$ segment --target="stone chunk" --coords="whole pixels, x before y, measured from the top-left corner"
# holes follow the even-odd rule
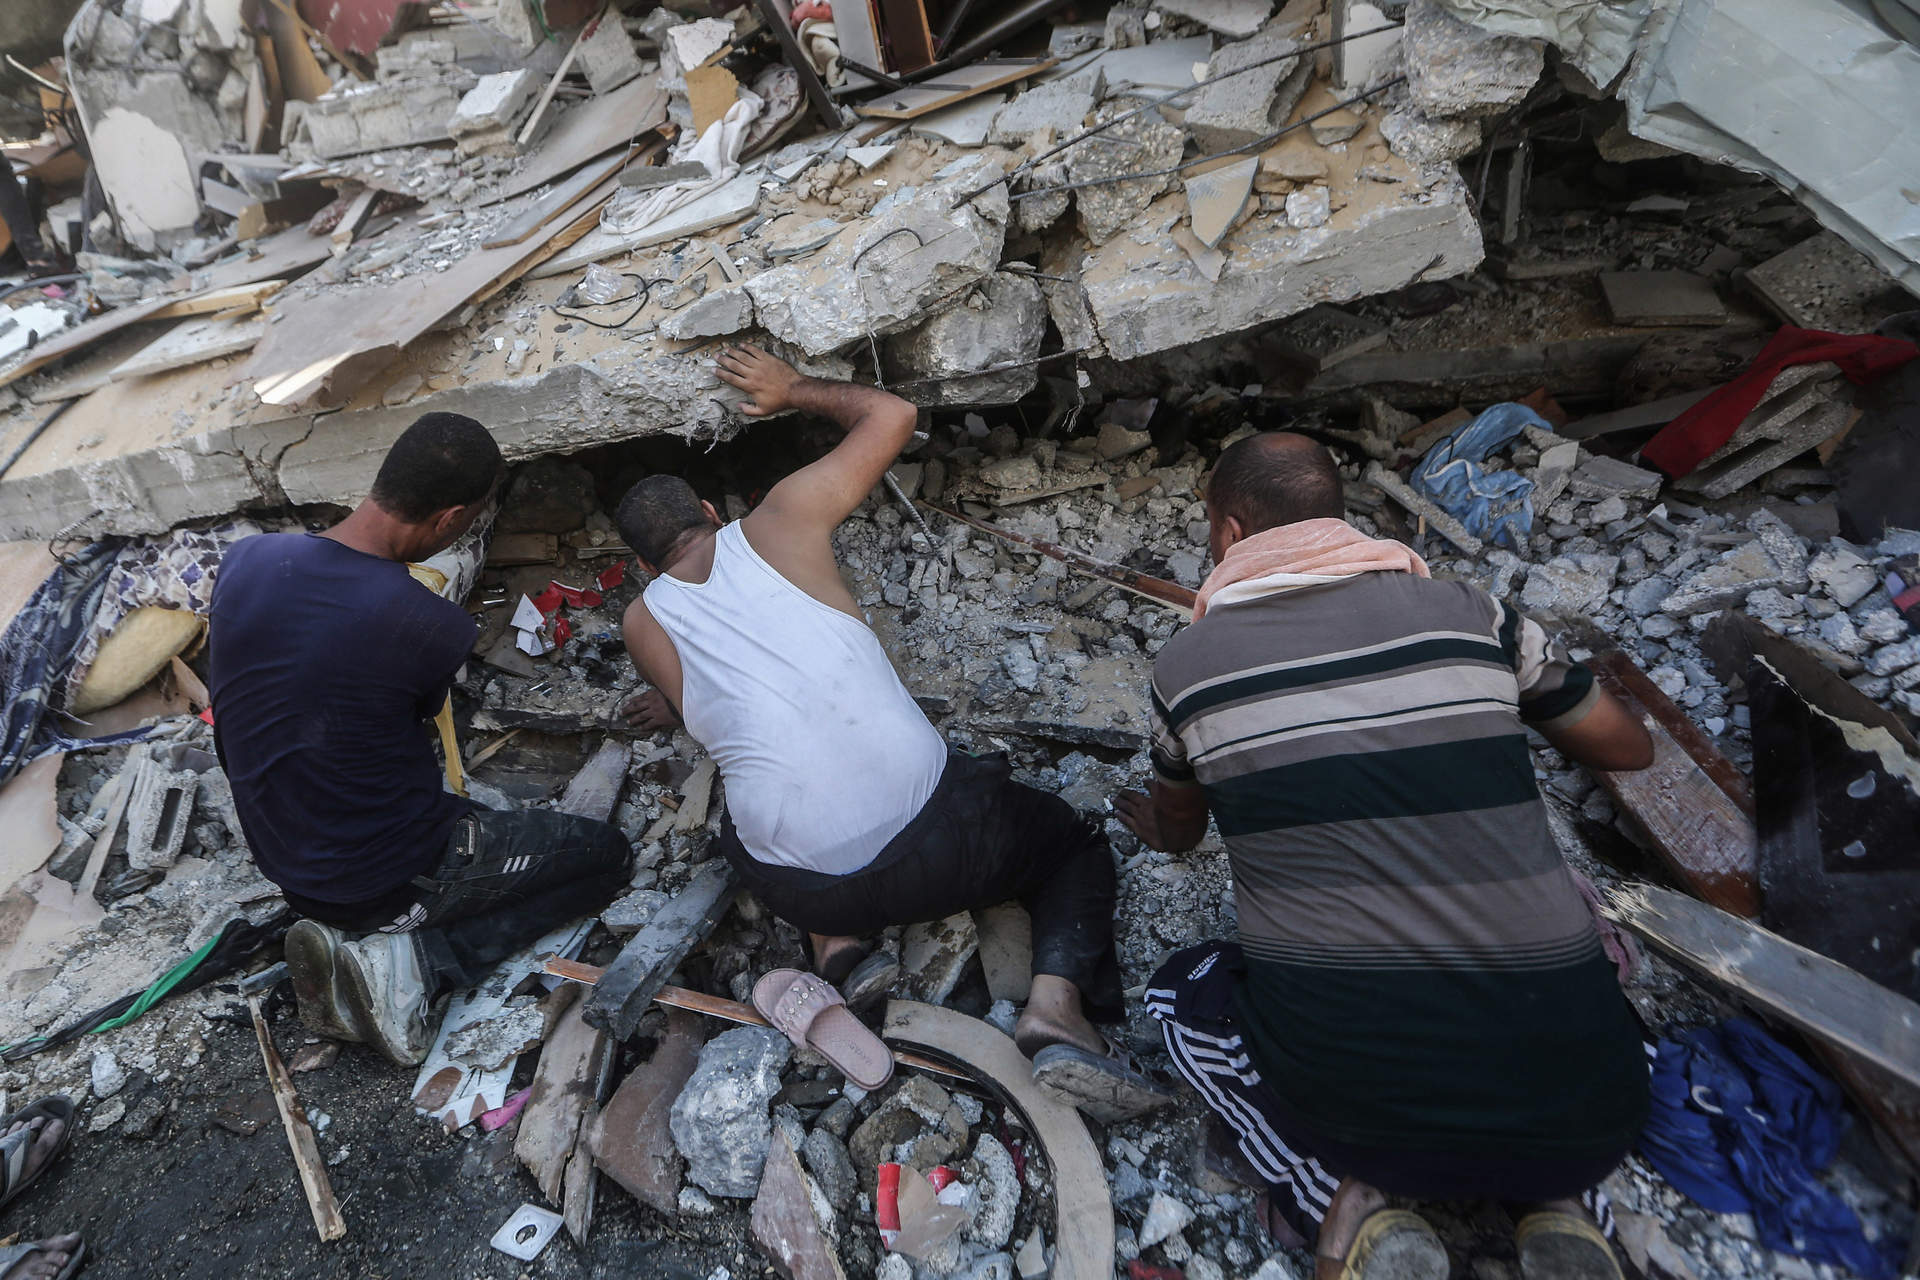
[[[92,1091],[96,1098],[107,1099],[120,1092],[127,1082],[127,1074],[111,1051],[103,1049],[94,1051],[90,1063],[90,1079]]]
[[[1078,183],[1167,169],[1178,163],[1185,145],[1185,134],[1150,111],[1131,118],[1069,150],[1063,159],[1067,180]],[[1110,241],[1139,217],[1156,196],[1167,190],[1173,180],[1165,175],[1084,187],[1074,192],[1080,225],[1087,239],[1095,245]],[[1122,102],[1103,108],[1097,116],[1102,121],[1129,108]]]
[[[772,1134],[768,1106],[780,1087],[780,1074],[792,1056],[792,1044],[782,1035],[765,1027],[740,1027],[716,1038],[701,1049],[697,1068],[671,1109],[670,1128],[675,1146],[688,1161],[690,1179],[712,1195],[748,1199],[756,1194]]]
[[[824,1196],[837,1212],[850,1208],[858,1191],[858,1178],[845,1145],[824,1127],[817,1126],[806,1137],[801,1151],[806,1167]]]
[[[1627,498],[1651,498],[1657,495],[1662,481],[1661,474],[1603,455],[1594,455],[1582,462],[1573,472],[1569,484],[1570,491],[1578,498],[1597,501],[1616,496]]]
[[[1031,360],[1038,354],[1049,314],[1040,286],[1029,278],[1002,272],[990,275],[964,304],[938,314],[916,328],[889,337],[885,348],[891,364],[897,371],[894,381],[935,378],[941,381],[902,386],[901,393],[917,404],[935,406],[1005,404],[1020,400],[1038,384],[1038,367],[1030,365],[974,376],[958,376],[997,365]]]
[[[946,1091],[924,1077],[916,1076],[908,1078],[854,1131],[849,1143],[850,1156],[863,1181],[873,1177],[878,1164],[898,1159],[923,1170],[950,1161],[963,1150],[969,1131],[963,1114]]]
[[[1476,119],[1434,119],[1411,105],[1392,110],[1381,122],[1380,131],[1392,152],[1413,164],[1427,166],[1449,164],[1477,151],[1482,143],[1482,127]]]
[[[1809,562],[1808,571],[1811,582],[1843,608],[1849,608],[1874,590],[1879,584],[1879,577],[1872,564],[1851,547],[1836,541]]]
[[[447,134],[454,138],[462,154],[472,154],[511,145],[510,133],[543,85],[543,79],[527,67],[481,77],[477,84],[463,96],[447,125]]]
[[[941,921],[910,925],[902,936],[902,962],[916,999],[936,1004],[944,1003],[956,985],[967,963],[977,951],[978,937],[972,915],[962,912]],[[1023,647],[1012,650],[1032,662],[1031,652]],[[1037,663],[1033,671],[1037,685]]]
[[[1454,15],[1438,0],[1410,0],[1405,17],[1404,41],[1409,89],[1413,101],[1425,115],[1438,118],[1491,116],[1519,104],[1539,80],[1545,67],[1544,46],[1537,41],[1487,32]]]
[[[805,1174],[785,1134],[773,1138],[751,1214],[750,1226],[753,1239],[785,1280],[844,1280],[844,1273],[829,1235],[834,1212]]]
[[[703,296],[675,312],[660,323],[659,329],[664,336],[679,340],[689,340],[729,335],[751,327],[754,316],[754,300],[744,287],[736,287],[708,291]]]
[[[1920,637],[1915,637],[1875,650],[1866,660],[1867,671],[1873,676],[1890,676],[1920,665]]]
[[[1554,559],[1532,567],[1520,597],[1522,610],[1554,615],[1590,613],[1604,603],[1612,585],[1619,563],[1618,557],[1592,554],[1579,554]]]
[[[1331,218],[1331,195],[1327,186],[1311,185],[1292,192],[1286,198],[1287,224],[1296,229],[1310,229],[1324,226]]]
[[[609,9],[589,33],[583,35],[577,47],[577,61],[595,94],[607,94],[639,75],[646,69],[620,19],[619,9]]]
[[[1155,1191],[1150,1201],[1138,1235],[1140,1247],[1144,1249],[1163,1242],[1192,1222],[1196,1215],[1192,1208],[1162,1191]]]
[[[1312,69],[1311,57],[1286,58],[1257,67],[1253,65],[1288,52],[1301,42],[1290,32],[1271,30],[1247,40],[1226,46],[1215,53],[1207,68],[1208,79],[1239,71],[1230,78],[1197,91],[1184,121],[1203,151],[1218,152],[1251,142],[1275,130],[1291,113],[1305,91]]]
[[[1779,536],[1759,538],[1743,545],[1685,579],[1662,605],[1667,613],[1684,617],[1742,605],[1749,594],[1769,587],[1788,592],[1803,591],[1807,584],[1804,550],[1796,557],[1785,544],[1798,542],[1781,525]]]

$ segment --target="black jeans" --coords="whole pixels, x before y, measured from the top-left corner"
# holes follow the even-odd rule
[[[1032,918],[1033,974],[1060,976],[1078,987],[1089,1018],[1114,1022],[1122,1016],[1121,983],[1113,940],[1116,876],[1111,849],[1099,823],[1056,796],[1016,783],[1004,757],[977,758],[954,751],[935,790],[921,811],[861,870],[840,876],[758,862],[741,844],[729,817],[718,844],[745,884],[772,912],[806,932],[832,936],[866,936],[889,926],[936,921],[961,912],[1019,900]]]
[[[381,901],[344,907],[285,894],[295,911],[352,933],[412,932],[419,943],[430,996],[479,983],[508,955],[559,926],[597,912],[627,886],[633,851],[622,831],[606,823],[547,810],[499,811],[477,808],[456,822],[443,855],[431,872]]]

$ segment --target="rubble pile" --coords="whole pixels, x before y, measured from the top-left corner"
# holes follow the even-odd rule
[[[983,12],[906,68],[903,40],[867,45],[843,6],[752,5],[717,15],[637,5],[547,24],[558,5],[338,6],[87,0],[52,72],[73,100],[47,145],[84,138],[100,200],[44,176],[45,238],[74,260],[75,279],[14,294],[0,349],[0,531],[22,555],[106,535],[145,549],[243,510],[269,530],[318,529],[359,496],[397,433],[433,409],[480,418],[515,467],[497,517],[448,591],[481,625],[452,701],[469,795],[492,808],[554,807],[610,743],[621,765],[610,816],[636,850],[627,890],[556,951],[599,971],[711,879],[727,801],[715,764],[686,733],[635,734],[618,709],[640,686],[621,640],[621,614],[645,584],[609,513],[630,481],[680,471],[731,520],[830,440],[806,424],[750,425],[712,365],[720,344],[756,342],[815,375],[879,383],[922,408],[916,441],[834,538],[848,585],[922,709],[955,747],[1011,755],[1019,778],[1096,815],[1146,780],[1151,667],[1209,570],[1204,479],[1223,447],[1280,426],[1326,442],[1342,467],[1350,520],[1549,624],[1580,660],[1624,653],[1678,757],[1758,778],[1754,692],[1708,633],[1750,623],[1861,696],[1883,762],[1920,712],[1920,510],[1866,476],[1915,430],[1909,409],[1846,350],[1782,367],[1697,466],[1657,470],[1655,437],[1753,366],[1776,326],[1903,341],[1914,307],[1870,233],[1816,201],[1639,138],[1619,35],[1462,0],[1167,0],[1075,8],[1076,21],[991,29]],[[771,1030],[663,1000],[567,1096],[591,1101],[562,1146],[618,1186],[622,1230],[697,1242],[707,1274],[996,1280],[1063,1274],[1062,1155],[1005,1089],[964,1072],[904,1071],[870,1095]],[[42,778],[58,849],[8,890],[0,1091],[68,1091],[96,1141],[176,1136],[180,1105],[250,1019],[234,972],[99,1033],[36,1044],[194,957],[236,922],[269,930],[283,903],[252,865],[211,741],[192,628],[98,724],[139,737],[71,751]],[[1314,1265],[1268,1237],[1252,1172],[1208,1136],[1206,1107],[1191,1095],[1138,1121],[1084,1125],[1111,1205],[1116,1276],[1283,1280]],[[510,1158],[551,1053],[581,992],[531,953],[465,1019],[399,1110],[391,1147],[458,1141],[531,1208],[550,1202],[589,1251],[592,1191],[535,1192]],[[1235,931],[1231,870],[1217,834],[1182,856],[1153,852],[1107,815],[1119,875],[1118,953],[1128,984],[1142,983],[1172,949]],[[1750,1218],[1701,1209],[1636,1157],[1608,1180],[1622,1251],[1649,1276],[1840,1275],[1762,1244]],[[953,1010],[1007,1035],[1028,987],[1020,910],[1004,907],[888,932],[904,970],[888,995]],[[1619,789],[1533,739],[1533,764],[1567,860],[1603,891],[1685,876]],[[742,1005],[770,967],[807,967],[796,931],[744,894],[677,953],[676,989]],[[1726,1018],[1751,1002],[1651,951],[1622,980],[1650,1038]],[[1910,1183],[1861,1135],[1827,1175],[1876,1241],[1912,1231]],[[1470,1209],[1432,1215],[1476,1277],[1519,1273],[1501,1227]],[[319,1156],[344,1186],[395,1181],[316,1115]],[[1164,1074],[1158,1029],[1134,999],[1121,1039]],[[882,1222],[884,1167],[898,1164],[911,1257]],[[241,1098],[213,1123],[238,1138],[272,1126],[273,1111]],[[326,1070],[328,1043],[306,1036],[292,1070]]]

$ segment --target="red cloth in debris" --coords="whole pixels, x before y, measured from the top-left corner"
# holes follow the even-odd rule
[[[1641,451],[1641,457],[1674,478],[1686,475],[1726,443],[1743,420],[1757,406],[1776,377],[1789,366],[1822,361],[1835,362],[1849,379],[1858,384],[1879,378],[1920,355],[1920,348],[1910,342],[1871,335],[1846,335],[1784,326],[1772,337],[1745,372],[1689,408],[1654,437]]]

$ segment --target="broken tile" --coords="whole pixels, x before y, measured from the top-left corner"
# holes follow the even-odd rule
[[[833,1213],[809,1178],[784,1134],[774,1135],[751,1212],[750,1225],[753,1239],[785,1280],[843,1280],[844,1273],[828,1233]]]
[[[1208,248],[1214,248],[1240,218],[1247,207],[1259,161],[1257,157],[1248,157],[1186,178],[1184,182],[1194,237]]]
[[[636,1199],[663,1214],[676,1214],[685,1163],[673,1141],[669,1123],[672,1108],[699,1063],[703,1029],[699,1016],[678,1009],[667,1010],[667,1030],[650,1058],[626,1077],[588,1128],[587,1138],[596,1166]]]

